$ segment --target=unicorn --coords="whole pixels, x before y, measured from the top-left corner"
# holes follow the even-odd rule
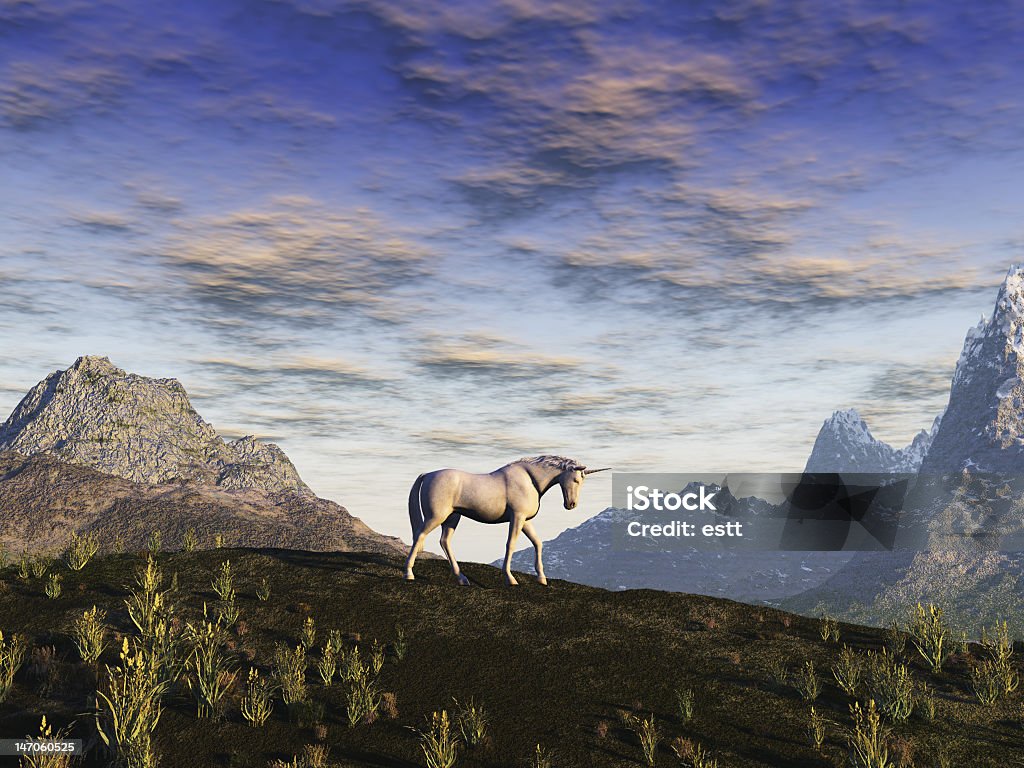
[[[589,469],[572,459],[551,454],[520,459],[505,465],[488,474],[475,474],[455,469],[442,469],[419,475],[412,486],[409,497],[409,511],[412,530],[412,544],[406,566],[405,579],[414,580],[413,567],[428,534],[440,526],[442,530],[440,541],[458,583],[469,586],[469,580],[461,571],[451,547],[451,539],[462,517],[489,524],[509,523],[509,527],[503,568],[507,584],[518,584],[511,571],[512,556],[519,533],[524,533],[534,546],[537,578],[540,584],[547,585],[542,562],[542,543],[531,521],[538,514],[541,497],[556,484],[560,486],[565,509],[572,510],[577,506],[585,476],[611,468]]]

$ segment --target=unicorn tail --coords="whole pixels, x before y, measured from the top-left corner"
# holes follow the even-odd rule
[[[423,529],[425,525],[425,518],[422,507],[421,498],[421,491],[424,475],[420,474],[416,479],[410,491],[408,506],[413,538],[414,541]]]

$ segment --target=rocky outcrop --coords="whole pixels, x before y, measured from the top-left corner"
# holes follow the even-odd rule
[[[949,401],[944,418],[921,467],[921,472],[939,474],[957,472],[966,468],[974,472],[1016,474],[1024,470],[1024,334],[1024,265],[1015,265],[1009,270],[999,290],[993,313],[968,332],[953,378]]]
[[[909,445],[901,449],[897,449],[873,436],[864,420],[855,409],[835,411],[823,424],[819,431],[804,471],[809,472],[866,473],[917,473],[941,422],[941,417],[936,418],[930,431],[921,430]]]
[[[303,494],[312,494],[284,453],[276,446],[248,436],[227,444],[193,408],[183,386],[173,378],[155,379],[123,371],[104,357],[82,356],[67,370],[53,372],[30,390],[0,429],[0,450],[12,450],[28,456],[46,452],[66,462],[85,466],[135,482],[157,484],[175,481],[230,488],[251,488],[271,492],[292,491]]]

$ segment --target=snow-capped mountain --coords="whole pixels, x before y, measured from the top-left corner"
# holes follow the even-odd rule
[[[979,472],[1018,473],[1024,468],[1024,313],[1024,265],[1014,265],[1009,270],[1000,288],[992,315],[968,331],[952,382],[949,402],[944,417],[921,467],[923,473],[946,473],[971,468]]]
[[[941,423],[941,416],[936,418],[930,431],[921,430],[907,447],[897,449],[873,437],[867,424],[854,408],[834,412],[823,424],[819,431],[804,471],[809,472],[891,473],[917,473]]]

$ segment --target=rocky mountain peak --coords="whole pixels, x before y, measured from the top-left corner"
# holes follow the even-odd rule
[[[998,292],[992,315],[968,331],[953,379],[946,414],[922,466],[922,472],[945,473],[971,468],[987,472],[1015,473],[1024,469],[1024,306],[1024,265],[1014,265],[1009,270]]]
[[[823,424],[818,434],[804,471],[809,472],[887,473],[912,473],[918,470],[935,434],[941,418],[936,418],[931,431],[920,431],[908,446],[900,449],[895,448],[873,436],[866,422],[854,407],[834,412]]]
[[[227,444],[193,408],[184,387],[175,379],[146,377],[121,370],[106,357],[83,356],[67,369],[55,371],[32,388],[0,428],[0,450],[11,450],[26,455],[48,452],[61,460],[141,483],[187,482],[231,488],[254,488],[269,492],[290,491],[305,494],[311,493],[281,449],[248,436]]]

